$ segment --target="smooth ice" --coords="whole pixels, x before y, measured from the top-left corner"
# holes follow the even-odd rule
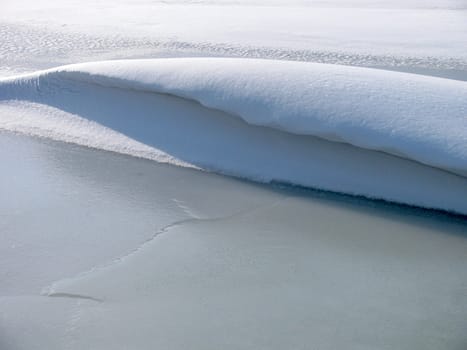
[[[58,279],[87,270],[130,252],[136,246],[149,239],[166,226],[185,219],[223,216],[256,207],[261,201],[256,199],[254,186],[246,186],[253,191],[251,198],[240,200],[231,188],[235,181],[195,171],[180,172],[176,167],[158,167],[151,162],[130,157],[117,157],[111,152],[94,152],[75,146],[0,132],[0,155],[1,159],[0,186],[0,231],[2,235],[0,273],[0,296],[39,293],[44,286]],[[207,192],[200,188],[199,182],[210,185],[211,190]],[[153,172],[147,170],[156,167],[159,171]]]
[[[107,349],[220,349],[337,349],[460,349],[466,344],[467,310],[467,226],[464,218],[439,213],[319,192],[259,185],[203,172],[47,140],[2,133],[0,137],[1,185],[1,225],[4,242],[0,256],[0,345],[6,349]]]

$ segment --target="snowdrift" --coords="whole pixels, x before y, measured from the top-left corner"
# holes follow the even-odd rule
[[[165,161],[262,181],[278,181],[432,208],[446,209],[467,215],[467,82],[364,68],[284,61],[212,58],[111,61],[71,65],[27,75],[0,80],[0,128],[40,135]]]

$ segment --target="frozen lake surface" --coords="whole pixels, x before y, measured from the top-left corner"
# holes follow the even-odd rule
[[[328,192],[278,185],[287,183],[467,214],[467,125],[464,117],[467,110],[467,3],[462,0],[0,0],[0,350],[252,349],[459,350],[467,349],[467,217]],[[260,184],[215,174],[227,174],[273,184]],[[95,61],[70,67],[58,66]]]
[[[467,222],[462,217],[319,192],[259,185],[203,172],[48,140],[0,133],[0,192],[0,229],[3,235],[0,250],[0,344],[2,349],[129,349],[240,349],[337,349],[462,349],[467,343]]]

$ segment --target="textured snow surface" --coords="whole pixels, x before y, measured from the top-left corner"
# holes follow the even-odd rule
[[[49,137],[182,165],[187,165],[261,181],[278,181],[422,206],[467,213],[467,179],[467,82],[371,69],[311,63],[264,60],[207,58],[174,59],[110,61],[66,66],[28,75],[6,78],[0,82],[1,108],[7,109],[0,128]],[[64,115],[68,123],[51,122],[51,116]]]
[[[467,28],[465,24],[465,1],[368,1],[327,0],[323,1],[246,1],[182,1],[74,0],[61,1],[15,0],[3,0],[0,22],[33,25],[41,28],[46,27],[58,32],[71,32],[118,35],[122,37],[155,38],[173,42],[186,42],[201,46],[207,43],[239,44],[243,46],[320,50],[369,54],[388,54],[392,56],[438,57],[467,59],[464,45]]]
[[[390,0],[324,0],[320,1],[256,0],[221,1],[213,0],[140,1],[122,0],[2,0],[0,8],[0,77],[73,63],[114,59],[207,56],[265,58],[332,63],[416,72],[422,74],[448,77],[454,79],[467,80],[467,52],[465,48],[467,33],[466,11],[467,3],[462,0]]]

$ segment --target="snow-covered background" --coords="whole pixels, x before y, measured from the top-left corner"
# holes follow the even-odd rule
[[[415,69],[432,74],[442,74],[466,78],[467,53],[465,47],[467,32],[465,0],[426,1],[416,0],[401,1],[339,0],[317,1],[117,1],[100,0],[66,1],[2,0],[0,15],[0,61],[4,74],[20,71],[51,67],[61,64],[115,58],[170,56],[232,56],[300,60],[405,69]]]

